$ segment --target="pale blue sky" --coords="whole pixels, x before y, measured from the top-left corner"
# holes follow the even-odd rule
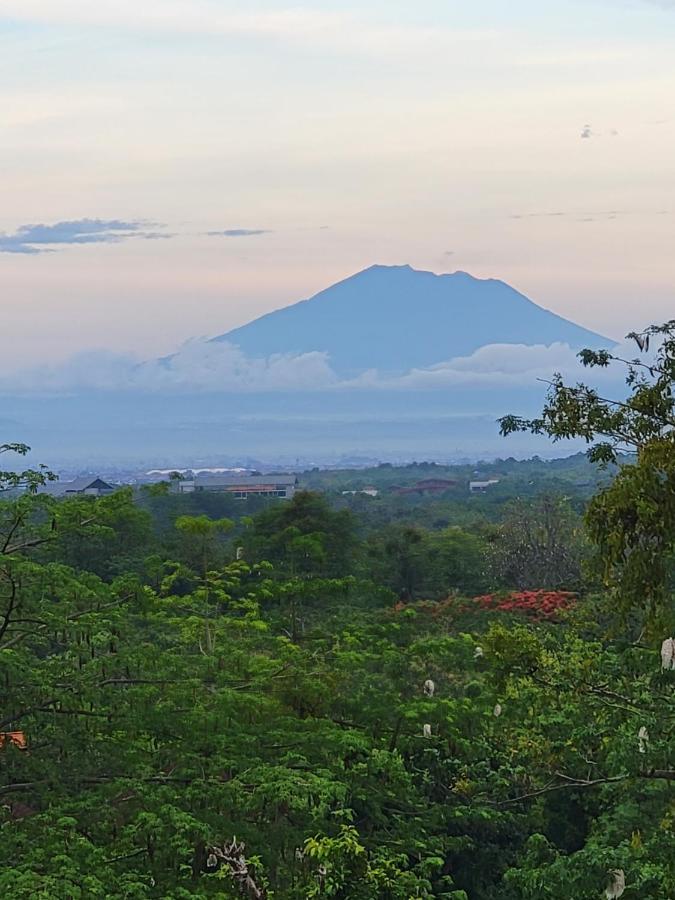
[[[4,320],[0,371],[98,346],[149,355],[166,352],[191,335],[220,333],[263,312],[310,294],[372,262],[405,263],[438,271],[467,270],[478,276],[504,278],[540,303],[597,330],[614,334],[675,315],[675,2],[652,0],[476,0],[471,4],[442,0],[305,3],[183,0],[0,0],[0,268]],[[49,231],[25,228],[38,223],[57,227]]]

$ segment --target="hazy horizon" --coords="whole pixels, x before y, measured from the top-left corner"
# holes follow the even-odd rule
[[[330,288],[311,301],[272,314],[217,341],[192,341],[170,356],[138,364],[132,357],[108,352],[78,354],[70,363],[38,366],[13,378],[0,378],[3,431],[21,435],[42,459],[68,463],[101,461],[114,466],[139,460],[187,465],[205,459],[222,464],[257,458],[272,463],[298,459],[320,463],[354,455],[391,461],[397,459],[489,458],[498,456],[559,455],[546,438],[501,438],[496,419],[509,412],[536,414],[554,369],[573,383],[582,376],[611,395],[621,396],[624,387],[614,371],[582,372],[576,353],[582,346],[609,347],[606,340],[542,309],[500,281],[479,281],[463,274],[441,277],[404,267],[374,267]],[[629,344],[614,351],[627,358],[635,351]]]

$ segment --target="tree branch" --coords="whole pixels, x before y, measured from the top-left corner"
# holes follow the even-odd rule
[[[595,779],[578,779],[556,771],[555,776],[563,780],[561,782],[550,784],[540,789],[512,798],[496,802],[495,805],[500,806],[510,805],[541,796],[553,792],[566,789],[578,789],[594,787],[601,785],[618,783],[633,779],[653,779],[671,781],[675,781],[675,770],[664,770],[652,769],[645,772],[604,777]]]

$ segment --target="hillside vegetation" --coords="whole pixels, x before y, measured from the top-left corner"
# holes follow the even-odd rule
[[[501,427],[584,437],[591,443],[591,462],[498,464],[503,477],[492,494],[468,496],[468,479],[438,495],[397,494],[389,489],[439,475],[428,468],[309,475],[293,501],[226,511],[223,499],[172,496],[165,487],[59,501],[34,491],[48,471],[0,472],[7,499],[0,502],[0,884],[3,896],[34,898],[298,898],[508,900],[672,899],[675,895],[675,608],[675,324],[648,333],[662,342],[657,360],[629,367],[629,401],[612,404],[586,389],[555,382],[541,420],[506,417]],[[359,478],[383,491],[376,497],[341,493],[360,489]],[[604,351],[584,360],[591,365],[621,364]]]

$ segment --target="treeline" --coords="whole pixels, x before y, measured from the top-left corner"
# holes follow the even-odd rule
[[[430,533],[407,527],[361,539],[352,513],[333,510],[322,496],[305,492],[243,520],[178,514],[167,529],[125,491],[107,498],[56,501],[29,495],[0,507],[5,549],[0,557],[4,625],[0,629],[3,832],[0,883],[8,895],[31,897],[395,897],[506,898],[552,896],[596,897],[608,871],[633,865],[640,873],[640,897],[667,898],[672,885],[672,832],[662,825],[670,802],[668,679],[649,644],[602,643],[603,606],[589,597],[570,613],[547,615],[541,604],[503,613],[466,599],[491,583],[488,568],[506,558],[536,579],[521,557],[521,521],[504,522],[504,544],[457,529]],[[528,515],[552,516],[562,529],[576,526],[545,498]]]
[[[172,559],[196,570],[203,568],[205,552],[209,565],[218,567],[238,558],[253,563],[272,562],[277,577],[294,576],[340,577],[348,574],[387,589],[399,600],[442,599],[451,594],[476,595],[489,590],[536,588],[579,589],[589,553],[578,502],[555,495],[509,500],[500,507],[500,518],[494,522],[479,514],[463,524],[453,523],[453,502],[446,499],[447,517],[432,528],[418,523],[414,511],[382,526],[373,520],[373,508],[348,508],[333,496],[302,490],[289,502],[240,503],[223,494],[172,495],[164,484],[135,491],[124,489],[98,503],[96,519],[80,530],[62,525],[49,544],[48,554],[74,568],[91,571],[106,580],[131,571],[147,579],[159,561]],[[88,499],[59,504],[62,519],[67,508],[73,523],[87,520]],[[456,518],[464,521],[461,507]]]

